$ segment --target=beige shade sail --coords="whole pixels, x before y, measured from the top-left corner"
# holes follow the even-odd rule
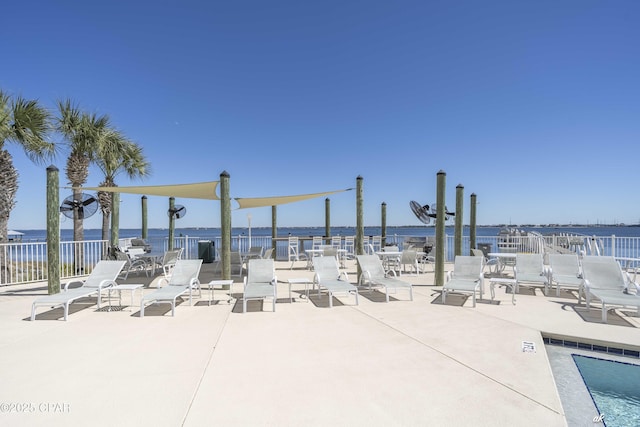
[[[105,187],[82,187],[81,190],[85,190],[109,192],[149,195],[188,198],[214,200],[220,200],[216,193],[216,189],[219,181],[185,184],[145,186]]]
[[[287,196],[263,197],[257,198],[233,198],[238,202],[239,206],[237,209],[253,208],[279,205],[306,200],[308,199],[326,196],[332,194],[348,191],[354,188],[349,188],[347,189],[318,193]]]

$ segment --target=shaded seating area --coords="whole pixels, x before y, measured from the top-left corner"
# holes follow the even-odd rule
[[[380,287],[385,289],[386,302],[389,302],[389,291],[396,292],[400,289],[408,291],[410,300],[413,301],[413,288],[412,284],[401,280],[394,277],[390,277],[385,270],[380,259],[375,255],[357,255],[356,258],[362,272],[358,284],[360,286],[368,286],[370,292],[373,287]]]
[[[176,299],[188,293],[190,306],[192,302],[193,289],[196,288],[201,296],[200,282],[198,278],[203,260],[198,258],[195,260],[179,260],[176,262],[171,275],[169,279],[161,278],[159,284],[166,283],[166,286],[161,287],[154,291],[143,296],[140,303],[140,318],[144,317],[145,305],[162,302],[169,302],[171,305],[171,312],[173,317],[175,314]]]
[[[275,264],[273,259],[249,259],[247,269],[247,275],[244,279],[243,302],[243,313],[247,312],[247,302],[250,300],[264,300],[268,298],[272,298],[272,310],[274,313],[276,309],[277,291],[277,278],[275,272]]]
[[[607,306],[635,307],[637,311],[637,315],[640,316],[640,285],[630,281],[628,277],[622,270],[619,263],[613,257],[605,256],[585,256],[582,260],[582,270],[584,277],[584,284],[587,309],[590,308],[590,303],[595,299],[600,301],[602,313],[602,322],[607,323]]]
[[[56,294],[49,295],[36,299],[32,304],[31,321],[35,320],[36,307],[45,306],[53,308],[58,307],[63,307],[64,311],[64,320],[68,321],[69,306],[75,301],[81,298],[97,296],[97,302],[98,308],[100,308],[102,291],[117,285],[116,280],[126,262],[121,260],[101,260],[93,269],[90,274],[84,281],[78,280],[73,280],[66,283],[62,291]],[[71,284],[79,283],[80,287],[70,288]]]
[[[333,296],[336,294],[355,295],[355,304],[358,305],[358,288],[349,282],[348,276],[344,272],[340,272],[337,259],[333,256],[320,256],[313,258],[314,275],[313,284],[318,287],[318,296],[321,296],[321,290],[325,290],[329,298],[329,307],[333,308]]]
[[[484,274],[483,273],[483,258],[476,256],[463,256],[457,255],[454,261],[454,270],[447,273],[447,278],[442,291],[442,302],[446,303],[447,293],[454,292],[472,295],[473,307],[476,307],[476,292],[482,298]]]

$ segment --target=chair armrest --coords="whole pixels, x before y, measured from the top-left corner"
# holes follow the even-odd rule
[[[85,282],[81,280],[71,280],[67,282],[66,282],[63,288],[64,291],[67,291],[69,287],[70,284],[75,283],[80,283],[82,287],[82,284]]]
[[[115,281],[111,280],[104,280],[100,282],[99,286],[98,286],[100,291],[102,291],[102,290],[110,287],[117,286],[117,284]]]
[[[369,271],[367,270],[362,272],[358,283],[361,285],[365,283],[366,283],[367,279],[370,283],[371,281],[371,275]]]

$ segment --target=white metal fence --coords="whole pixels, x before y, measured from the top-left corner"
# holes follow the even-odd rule
[[[510,243],[520,252],[541,252],[550,247],[562,249],[588,255],[604,255],[631,258],[640,258],[640,237],[592,236],[554,236],[528,235],[510,237]],[[43,281],[47,281],[47,242],[13,242],[0,245],[0,286]],[[108,242],[101,240],[75,242],[71,241],[61,242],[59,247],[60,269],[60,279],[65,280],[82,276],[100,260],[107,257]],[[203,258],[203,251],[213,247],[213,258],[219,259],[220,237],[209,240],[202,240],[197,237],[181,236],[174,239],[173,248],[184,248],[183,258],[190,259]],[[261,246],[266,249],[272,247],[272,238],[268,236],[255,236],[250,240],[246,235],[232,236],[231,251],[248,252],[250,246]],[[422,237],[395,235],[386,235],[386,244],[398,245],[401,250],[404,242],[410,240],[413,245],[419,245],[422,240],[425,246],[433,246],[434,236]],[[505,248],[505,242],[501,236],[476,236],[476,247],[482,246],[490,252],[498,252]],[[276,239],[275,257],[279,260],[287,260],[287,237]],[[454,258],[454,236],[447,235],[445,241],[445,260],[451,262]],[[164,238],[156,241],[150,241],[154,253],[160,254],[168,249],[168,239]],[[469,236],[462,236],[462,254],[470,254],[470,245]],[[312,239],[308,238],[300,238],[301,250],[311,249]],[[130,239],[122,239],[119,244],[126,247],[130,244]]]

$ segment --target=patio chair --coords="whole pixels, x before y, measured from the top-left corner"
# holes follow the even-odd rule
[[[342,241],[341,236],[332,236],[331,239],[331,246],[336,249],[341,249],[341,247]]]
[[[62,292],[45,296],[37,299],[32,304],[31,321],[35,321],[35,311],[37,306],[47,306],[53,308],[62,306],[64,310],[64,320],[67,321],[70,304],[79,299],[96,295],[98,308],[100,308],[102,291],[116,285],[116,280],[127,261],[119,260],[104,260],[97,263],[87,278],[83,281],[75,279],[66,283]],[[69,289],[69,285],[80,282],[80,287],[73,288]]]
[[[355,305],[358,305],[358,288],[349,282],[347,273],[340,273],[337,258],[330,256],[322,256],[320,257],[313,257],[314,277],[313,285],[318,287],[318,296],[321,296],[321,289],[325,289],[329,297],[329,307],[332,308],[332,300],[334,295],[338,293],[343,293],[347,295],[352,294],[355,296]]]
[[[585,256],[582,260],[582,269],[584,280],[584,286],[587,308],[589,308],[592,299],[597,299],[601,301],[602,315],[602,322],[607,323],[607,306],[613,305],[627,307],[637,307],[637,316],[640,316],[640,285],[630,281],[628,276],[622,270],[619,263],[613,257],[603,256]],[[635,289],[631,290],[629,285],[634,285]]]
[[[345,257],[348,259],[354,259],[355,257],[355,236],[345,236],[344,245],[345,253]]]
[[[241,253],[238,251],[229,251],[230,275],[240,277],[243,273],[246,266],[248,259],[242,257]],[[218,255],[213,263],[213,271],[214,275],[222,274],[222,256]]]
[[[148,264],[145,258],[136,258],[136,254],[140,255],[144,253],[144,250],[133,250],[133,252],[128,251],[124,252],[118,246],[111,249],[111,258],[118,261],[124,261],[124,266],[120,272],[119,278],[123,280],[127,280],[129,273],[144,273],[148,278],[148,269],[147,271]]]
[[[518,292],[520,284],[524,283],[529,287],[543,287],[543,291],[546,296],[548,294],[549,282],[548,273],[543,262],[543,254],[539,253],[516,253],[514,272],[514,277],[516,281],[515,288],[516,293]]]
[[[198,278],[203,260],[202,259],[190,260],[185,260],[181,259],[176,261],[170,279],[160,278],[159,285],[166,282],[166,285],[142,297],[140,305],[140,318],[144,317],[145,305],[148,304],[162,302],[169,302],[171,305],[171,310],[172,316],[175,316],[175,307],[177,298],[182,296],[187,293],[189,294],[189,304],[192,305],[193,288],[198,289],[199,297],[201,297],[200,283]]]
[[[357,255],[356,258],[361,270],[361,275],[358,284],[360,286],[368,285],[370,291],[372,290],[372,286],[385,288],[386,302],[389,302],[389,294],[390,290],[397,292],[398,289],[404,289],[409,291],[410,300],[413,301],[412,284],[395,278],[395,273],[391,276],[385,272],[381,261],[377,255]]]
[[[264,249],[262,246],[253,246],[249,248],[249,250],[244,256],[245,264],[249,259],[253,259],[262,258],[263,253]]]
[[[275,264],[273,259],[252,259],[248,261],[247,274],[244,279],[243,302],[243,313],[246,313],[247,303],[248,300],[264,300],[267,298],[272,298],[272,310],[274,313],[276,309],[277,289],[277,279],[275,273]]]
[[[412,271],[419,275],[419,267],[417,251],[410,249],[406,249],[402,251],[399,262],[401,266],[404,273],[408,272],[407,271],[407,265],[409,265]]]
[[[168,279],[170,277],[172,269],[173,269],[177,261],[181,258],[184,248],[178,248],[178,249],[167,251],[166,250],[161,260],[158,264],[162,269],[164,277]]]
[[[320,249],[320,247],[324,244],[324,240],[322,236],[313,236],[312,239],[312,249],[315,250]]]
[[[483,258],[483,268],[487,266],[490,274],[493,266],[495,270],[498,271],[498,265],[499,263],[497,258],[490,258],[486,256],[485,252],[480,249],[471,248],[471,255],[475,256],[479,256]]]
[[[302,260],[307,260],[306,254],[299,254],[299,238],[296,236],[289,236],[288,241],[288,259],[291,263],[290,269],[292,269],[295,262]]]
[[[268,248],[270,249],[266,249],[262,255],[262,259],[272,259],[273,257],[273,253],[274,249],[272,248]]]
[[[472,295],[473,307],[476,307],[476,293],[479,292],[480,298],[482,298],[484,277],[483,272],[483,261],[481,257],[473,256],[463,256],[457,255],[454,261],[454,270],[447,273],[447,278],[442,290],[442,302],[446,303],[446,297],[449,292],[458,292]]]
[[[556,291],[556,296],[560,296],[560,288],[578,290],[579,305],[584,292],[584,278],[583,280],[579,259],[577,254],[548,254],[549,270],[549,287],[555,287]]]
[[[374,250],[374,252],[383,250],[382,241],[382,236],[378,235],[372,237],[372,243]]]

